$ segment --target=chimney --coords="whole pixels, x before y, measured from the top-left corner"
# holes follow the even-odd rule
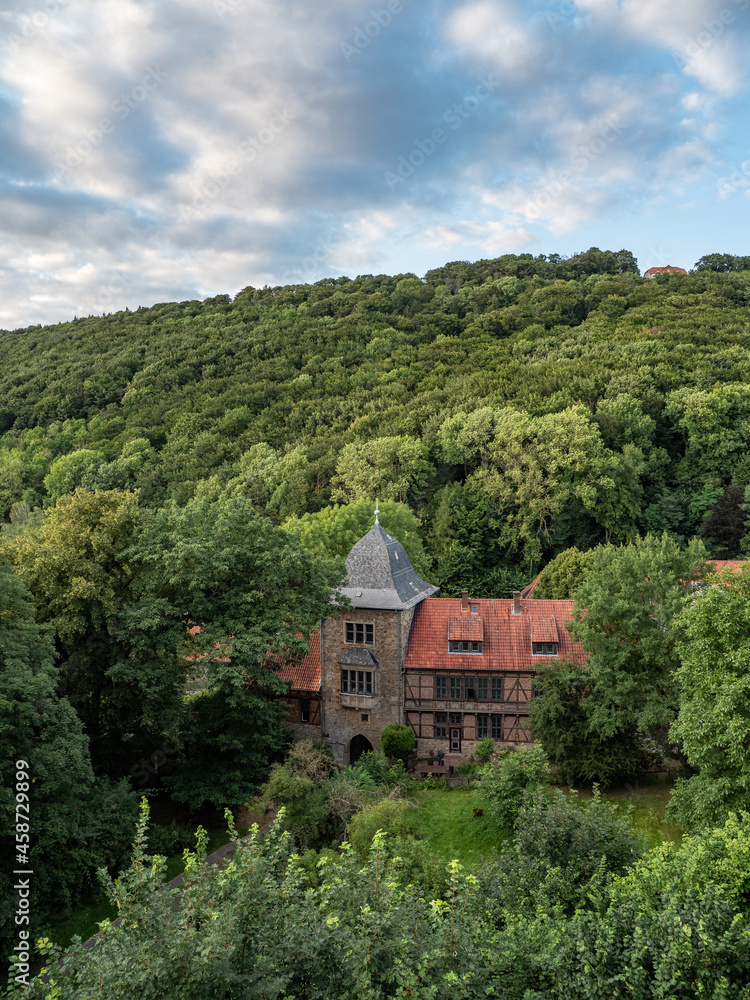
[[[521,598],[520,591],[513,591],[513,602],[512,615],[519,615],[522,613]]]
[[[462,600],[461,610],[462,614],[469,612],[469,604],[468,591],[464,589],[461,594],[461,602]]]

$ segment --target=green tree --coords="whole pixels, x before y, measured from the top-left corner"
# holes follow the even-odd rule
[[[318,512],[305,514],[298,518],[291,518],[284,523],[283,527],[298,538],[301,544],[317,558],[333,557],[343,561],[352,547],[370,530],[374,522],[374,500],[363,499],[353,503],[342,505],[335,504]],[[403,545],[415,570],[422,576],[428,575],[431,561],[423,546],[419,533],[420,521],[406,505],[393,500],[379,501],[380,511],[379,519],[383,528]]]
[[[592,563],[594,550],[582,552],[574,546],[558,554],[542,571],[537,585],[534,592],[534,597],[552,599],[567,599],[572,598],[575,591],[585,580]]]
[[[637,776],[650,762],[635,726],[606,735],[591,726],[590,716],[598,705],[588,665],[569,664],[564,662],[543,664],[538,668],[536,682],[543,692],[532,701],[530,715],[534,739],[540,743],[556,771],[557,779],[573,785],[589,785],[595,782],[607,785]]]
[[[693,541],[683,550],[666,533],[661,539],[650,535],[624,547],[602,546],[596,550],[586,579],[576,592],[572,631],[587,655],[587,672],[590,678],[589,727],[601,737],[608,738],[635,730],[665,739],[667,726],[675,719],[678,706],[678,694],[673,676],[679,663],[675,647],[677,634],[674,623],[684,596],[690,592],[691,582],[705,576],[706,550],[700,541]]]
[[[414,501],[420,496],[434,471],[429,461],[427,447],[415,438],[403,436],[381,437],[345,445],[340,454],[336,466],[336,477],[331,498],[349,502],[377,497],[401,502]]]
[[[78,490],[47,511],[42,525],[10,539],[6,547],[20,577],[34,596],[39,620],[51,626],[60,660],[61,684],[89,734],[95,768],[118,776],[128,771],[142,753],[151,753],[167,732],[174,731],[182,714],[181,695],[187,666],[184,656],[184,625],[179,640],[174,636],[173,619],[163,602],[140,598],[133,587],[140,568],[125,552],[142,530],[143,518],[135,492]]]
[[[165,608],[173,627],[185,639],[187,626],[191,627],[196,679],[205,695],[195,703],[196,721],[188,731],[188,745],[197,756],[173,777],[175,793],[195,804],[201,795],[210,802],[233,787],[231,805],[239,789],[258,785],[266,778],[269,766],[284,745],[278,710],[263,707],[259,700],[286,693],[287,685],[277,673],[281,662],[303,657],[309,648],[309,636],[331,612],[331,592],[340,580],[340,567],[329,560],[313,557],[293,536],[256,513],[249,499],[222,491],[214,480],[198,486],[196,494],[183,508],[171,503],[155,513],[129,555],[144,569],[139,585],[145,597]],[[201,720],[218,742],[218,761],[210,765],[211,743],[201,731]],[[223,761],[224,777],[220,782],[215,773]]]
[[[750,649],[747,638],[750,633],[750,572],[744,570],[740,575],[708,578],[708,587],[696,593],[677,619],[684,635],[676,648],[680,661],[676,674],[680,692],[679,715],[670,730],[670,737],[680,742],[691,766],[697,773],[688,779],[678,780],[670,805],[670,812],[686,829],[695,830],[726,820],[729,810],[744,807],[750,793]]]
[[[0,831],[0,872],[4,888],[0,901],[0,943],[4,955],[12,932],[17,901],[10,891],[14,869],[27,868],[33,871],[32,930],[58,909],[81,900],[94,886],[96,867],[120,865],[126,856],[135,820],[135,800],[121,787],[110,787],[106,781],[96,780],[91,766],[88,738],[68,700],[56,696],[57,676],[50,628],[36,623],[30,596],[5,560],[0,560]],[[25,761],[28,780],[18,783],[18,761]],[[15,842],[25,845],[20,856]]]

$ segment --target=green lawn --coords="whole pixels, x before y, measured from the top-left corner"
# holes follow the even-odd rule
[[[417,808],[421,833],[425,836],[433,850],[447,861],[457,859],[467,868],[472,868],[494,848],[498,848],[511,837],[511,831],[499,829],[487,816],[474,817],[473,807],[483,807],[472,788],[451,789],[418,789],[414,797]]]
[[[498,849],[512,837],[511,830],[499,830],[487,816],[475,817],[472,810],[476,806],[483,807],[480,798],[472,788],[446,789],[418,789],[414,795],[421,832],[435,851],[447,861],[458,859],[467,868],[472,868],[494,848]],[[651,778],[632,786],[611,789],[601,793],[603,799],[614,804],[625,813],[629,810],[634,827],[645,834],[649,848],[666,841],[681,843],[683,829],[665,820],[665,812],[672,784],[663,779]],[[581,798],[591,798],[591,791],[580,791]]]

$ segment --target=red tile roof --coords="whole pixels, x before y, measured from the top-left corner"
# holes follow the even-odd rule
[[[686,274],[687,272],[684,268],[668,265],[666,266],[653,267],[644,272],[644,277],[648,277],[653,275],[667,273],[667,274],[676,273]]]
[[[708,560],[707,562],[710,571],[713,566],[713,571],[717,573],[727,570],[734,572],[741,572],[743,568],[750,564],[743,560]]]
[[[285,663],[280,671],[280,675],[283,680],[291,682],[292,690],[296,690],[312,692],[318,692],[320,688],[321,678],[320,651],[320,635],[318,631],[310,634],[310,649],[301,662],[295,664]]]
[[[405,664],[406,669],[493,671],[533,669],[550,657],[533,656],[531,646],[533,629],[534,641],[559,641],[559,658],[581,663],[586,658],[578,644],[573,641],[564,626],[570,619],[574,603],[570,600],[523,600],[521,615],[512,615],[513,600],[480,599],[472,602],[478,606],[484,629],[483,654],[449,653],[448,648],[450,622],[460,616],[461,598],[427,598],[417,608],[411,630]]]
[[[538,614],[532,615],[531,630],[531,640],[534,642],[555,642],[559,643],[559,634],[555,618],[551,616],[547,616],[543,617]]]
[[[448,638],[452,640],[475,641],[483,641],[483,621],[481,615],[476,613],[463,613],[449,618],[449,627]]]

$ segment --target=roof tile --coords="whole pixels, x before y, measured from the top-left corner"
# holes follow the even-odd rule
[[[483,653],[450,653],[448,646],[451,623],[454,618],[461,618],[461,598],[428,598],[417,607],[411,630],[404,669],[494,671],[535,670],[540,661],[548,661],[549,657],[533,656],[531,647],[532,633],[553,637],[535,641],[558,641],[560,658],[583,664],[585,655],[566,630],[565,625],[571,618],[574,605],[573,600],[523,600],[521,615],[512,615],[513,600],[479,599],[471,602],[479,606],[479,614],[484,626]]]

